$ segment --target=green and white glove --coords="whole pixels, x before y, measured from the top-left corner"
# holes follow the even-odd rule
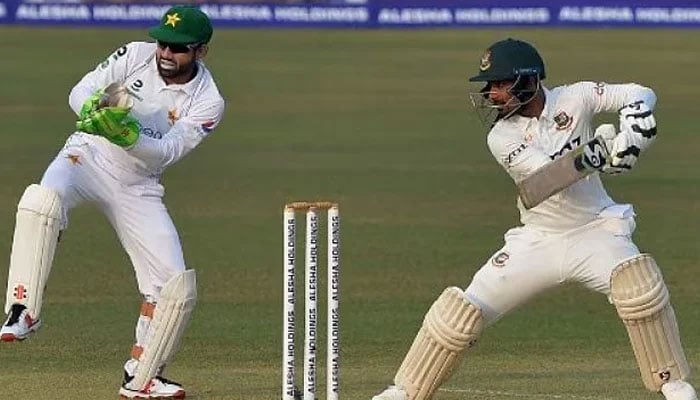
[[[90,114],[96,110],[99,104],[104,93],[104,89],[99,89],[89,97],[85,101],[82,105],[79,114],[80,120],[87,118]]]
[[[138,121],[129,115],[130,108],[120,107],[104,107],[88,113],[86,117],[80,119],[76,124],[77,129],[84,132],[104,137],[111,142],[122,147],[130,147],[134,145],[139,138],[140,125]]]

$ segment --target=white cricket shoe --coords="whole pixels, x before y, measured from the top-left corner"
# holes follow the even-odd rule
[[[33,320],[25,306],[21,304],[13,304],[11,307],[10,312],[6,321],[0,330],[0,340],[5,342],[20,341],[26,339],[29,335],[37,330],[41,325],[41,320]]]
[[[134,376],[128,376],[119,391],[119,393],[122,399],[184,399],[186,394],[184,388],[178,383],[171,381],[159,376],[153,378],[143,390],[133,390],[126,387],[126,385]]]
[[[668,400],[697,400],[698,398],[694,388],[688,383],[684,381],[680,380],[675,380],[662,385],[661,390],[664,396]]]
[[[372,400],[407,400],[407,395],[404,389],[394,385],[390,385],[381,393],[373,397]]]

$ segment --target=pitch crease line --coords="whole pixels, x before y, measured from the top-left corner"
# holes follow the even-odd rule
[[[464,393],[482,395],[505,396],[532,399],[557,399],[568,400],[566,399],[575,400],[614,400],[607,397],[585,396],[569,395],[545,394],[533,394],[519,393],[495,390],[464,389],[454,388],[443,388],[438,391],[453,393]]]

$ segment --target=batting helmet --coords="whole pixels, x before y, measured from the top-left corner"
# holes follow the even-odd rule
[[[508,38],[508,39],[497,42],[492,45],[486,50],[481,59],[478,74],[470,78],[469,81],[476,82],[483,82],[507,80],[516,80],[520,77],[531,76],[536,76],[541,80],[545,78],[545,68],[543,60],[537,50],[529,43],[519,40]]]

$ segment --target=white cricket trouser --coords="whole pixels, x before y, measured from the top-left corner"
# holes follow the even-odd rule
[[[592,290],[610,296],[610,279],[613,269],[622,261],[639,254],[639,250],[630,238],[635,227],[633,216],[621,218],[611,217],[598,219],[579,228],[561,233],[547,233],[526,226],[511,229],[505,235],[505,246],[491,257],[474,276],[471,283],[466,290],[466,296],[472,303],[480,307],[486,325],[492,324],[512,310],[525,303],[536,295],[563,283],[577,282]]]
[[[143,296],[151,301],[157,301],[162,287],[170,278],[186,269],[179,239],[176,229],[162,201],[164,190],[155,178],[143,176],[123,170],[119,170],[88,144],[74,135],[67,140],[66,144],[46,170],[40,184],[56,190],[62,199],[64,210],[63,229],[67,226],[68,211],[84,202],[93,202],[104,213],[116,232],[134,267],[139,289]]]

